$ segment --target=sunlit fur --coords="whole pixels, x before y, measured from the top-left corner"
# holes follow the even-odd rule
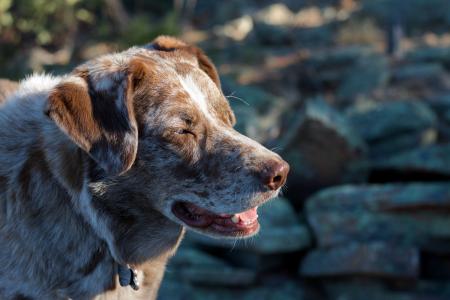
[[[183,235],[185,225],[171,213],[171,207],[177,201],[188,201],[216,213],[237,213],[261,204],[278,194],[278,190],[271,191],[261,184],[257,176],[267,161],[281,161],[279,156],[232,129],[234,116],[221,90],[216,70],[202,51],[170,37],[162,37],[144,47],[134,47],[120,53],[107,55],[83,64],[66,76],[34,75],[22,81],[16,92],[8,97],[0,110],[0,257],[0,299],[155,299],[168,257],[174,254]],[[138,271],[142,288],[138,291],[117,284],[116,263],[133,265]],[[199,232],[211,235],[216,234],[206,229]]]

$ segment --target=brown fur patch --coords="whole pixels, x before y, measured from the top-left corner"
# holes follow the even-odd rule
[[[98,140],[101,134],[98,126],[94,120],[90,97],[87,93],[86,88],[74,83],[67,82],[58,85],[50,95],[48,99],[48,108],[47,113],[59,126],[63,128],[70,137],[84,150],[89,152],[93,141]]]
[[[111,89],[98,91],[89,77],[85,87],[82,83],[64,82],[58,85],[49,96],[47,113],[70,138],[86,152],[90,154],[110,175],[119,174],[129,169],[134,161],[137,149],[137,131],[133,105],[131,99],[131,93],[128,88],[130,77],[124,74],[121,74],[104,79],[111,81]]]
[[[217,71],[214,65],[211,61],[200,48],[187,44],[180,40],[172,37],[164,36],[160,36],[152,42],[154,49],[161,51],[171,51],[180,50],[185,52],[192,56],[196,57],[199,67],[202,70],[207,74],[218,87],[220,90],[221,86],[220,79]]]
[[[165,51],[171,51],[184,47],[188,46],[187,44],[180,40],[173,37],[167,36],[159,36],[152,42],[156,50]]]

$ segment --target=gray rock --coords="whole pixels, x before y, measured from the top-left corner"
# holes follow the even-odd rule
[[[427,105],[422,102],[416,101],[396,101],[379,103],[372,106],[363,108],[355,107],[347,111],[347,115],[352,126],[369,145],[370,156],[375,157],[382,157],[393,152],[398,152],[409,149],[413,145],[427,145],[433,143],[435,139],[427,139],[426,137],[430,136],[430,130],[436,137],[437,118],[433,111]]]
[[[251,270],[233,267],[222,260],[207,254],[199,250],[191,248],[181,247],[171,261],[167,269],[171,276],[179,278],[190,283],[200,283],[206,285],[237,286],[245,286],[251,284],[255,281],[256,276],[255,272]]]
[[[418,148],[382,158],[374,160],[370,163],[370,169],[377,172],[388,171],[393,171],[397,173],[406,174],[411,173],[434,176],[450,176],[450,144],[440,144],[438,145],[431,145],[426,147]]]
[[[294,41],[292,30],[285,26],[269,24],[268,23],[255,21],[254,24],[254,32],[257,39],[260,44],[265,45],[291,45]]]
[[[173,277],[167,272],[165,274],[159,290],[157,299],[164,300],[180,300],[191,299],[192,295],[195,294],[195,289],[191,285],[186,282]]]
[[[422,102],[416,101],[392,101],[388,102],[378,103],[369,107],[365,107],[361,109],[357,107],[349,110],[347,114],[350,122],[355,130],[368,142],[375,142],[382,139],[391,137],[403,132],[413,132],[432,128],[436,123],[436,117],[432,110],[427,105]]]
[[[302,47],[308,47],[329,46],[333,44],[334,40],[334,33],[333,28],[334,28],[333,24],[329,24],[318,27],[304,28],[292,28],[292,37],[294,40],[295,44],[299,45]]]
[[[300,199],[321,188],[347,182],[360,182],[365,180],[365,171],[364,166],[366,150],[366,146],[359,136],[351,127],[345,117],[321,99],[313,99],[307,103],[303,114],[299,116],[298,126],[290,128],[283,136],[289,142],[281,142],[282,148],[286,149],[283,156],[291,165],[291,170],[288,182],[289,190]]]
[[[285,280],[278,284],[263,284],[259,286],[253,286],[245,288],[238,288],[230,289],[219,287],[191,286],[187,288],[181,283],[172,282],[167,284],[163,283],[160,294],[159,299],[164,300],[192,299],[193,300],[233,300],[237,299],[250,300],[259,299],[276,300],[280,299],[287,300],[301,300],[312,299],[319,300],[319,298],[302,285],[295,281],[291,280]],[[185,297],[180,297],[177,293],[178,291]]]
[[[410,80],[425,81],[430,81],[430,82],[438,80],[446,73],[443,68],[440,64],[434,63],[419,63],[413,64],[403,66],[393,70],[392,75],[392,81],[398,82]]]
[[[442,111],[446,112],[446,111],[450,110],[450,93],[447,92],[427,100],[427,102],[432,109],[438,114]]]
[[[450,251],[445,242],[450,236],[450,218],[448,213],[450,206],[450,185],[446,183],[415,183],[413,184],[395,184],[356,186],[343,186],[324,190],[309,199],[306,204],[306,214],[319,246],[326,247],[356,242],[365,243],[380,241],[401,246],[412,246],[431,251]]]
[[[300,270],[301,275],[307,277],[322,277],[355,275],[362,276],[370,276],[386,278],[414,278],[418,277],[419,271],[419,253],[418,249],[411,247],[405,247],[390,245],[380,242],[375,242],[366,244],[351,243],[332,247],[324,249],[320,248],[309,252],[302,262]]]
[[[401,0],[380,0],[376,1],[368,0],[363,0],[362,7],[360,13],[371,16],[371,18],[375,18],[381,25],[389,24],[394,19],[400,19],[406,31],[416,31],[435,30],[433,31],[445,30],[450,23],[450,3],[446,0],[410,0],[406,2]]]
[[[329,299],[356,300],[362,299],[369,300],[444,300],[449,299],[448,292],[444,290],[447,288],[445,283],[438,286],[432,286],[433,290],[417,288],[415,284],[406,285],[402,288],[393,288],[379,280],[363,278],[351,278],[353,279],[341,280],[330,280],[324,283],[324,289]],[[391,281],[392,284],[395,281]]]
[[[448,91],[450,88],[450,78],[449,74],[440,63],[416,63],[414,64],[406,64],[393,69],[390,84],[391,94],[408,95],[403,98],[415,98],[419,99],[432,97],[438,94]]]
[[[382,160],[387,157],[401,153],[407,150],[424,147],[434,144],[437,140],[439,132],[439,124],[436,128],[432,128],[425,130],[414,132],[399,133],[389,138],[379,140],[374,143],[370,144],[370,155],[373,160],[377,161],[377,159]]]
[[[444,92],[444,94],[428,99],[428,103],[438,117],[439,121],[438,126],[438,137],[440,141],[450,142],[450,94]]]
[[[374,55],[373,51],[369,48],[352,46],[354,47],[349,47],[334,49],[327,51],[319,51],[311,56],[311,57],[296,64],[286,70],[286,80],[297,74],[298,87],[301,92],[307,95],[314,95],[323,93],[325,91],[336,91],[337,89],[348,76],[352,76],[352,69],[356,67],[361,62]],[[353,88],[346,84],[349,87],[343,87],[346,89],[341,93],[349,93],[353,92]]]
[[[192,233],[188,233],[187,239],[201,244],[223,248],[229,248],[234,250],[243,250],[262,255],[292,252],[301,250],[310,246],[311,242],[310,234],[308,230],[298,219],[292,207],[286,199],[282,198],[277,198],[259,208],[258,213],[261,226],[260,232],[254,237],[247,241],[241,241],[209,238],[200,234]]]
[[[343,74],[343,79],[337,91],[337,95],[341,100],[345,100],[348,102],[358,95],[366,94],[385,85],[390,77],[388,66],[388,61],[384,56],[378,55],[367,55],[360,58],[352,68],[348,70],[347,74]]]
[[[424,48],[415,49],[411,51],[406,54],[406,59],[413,62],[426,63],[438,63],[443,65],[446,67],[450,67],[450,48],[442,47],[430,47]]]

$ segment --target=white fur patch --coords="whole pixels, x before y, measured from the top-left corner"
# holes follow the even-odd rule
[[[53,88],[61,81],[61,77],[56,77],[49,74],[38,74],[36,73],[23,79],[20,83],[19,89],[15,94],[16,98],[34,94],[37,93],[48,92]]]
[[[189,76],[185,77],[178,76],[180,82],[182,86],[189,95],[191,99],[195,104],[203,113],[208,119],[211,123],[212,122],[216,123],[216,121],[212,115],[211,114],[209,110],[206,98],[204,94],[200,89],[193,79]]]

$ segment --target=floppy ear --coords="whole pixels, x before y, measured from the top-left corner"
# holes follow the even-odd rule
[[[86,152],[110,175],[120,174],[128,170],[132,165],[136,156],[138,140],[138,135],[131,94],[132,84],[132,79],[128,72],[118,71],[113,73],[97,75],[94,79],[85,72],[76,73],[59,83],[49,95],[46,113],[66,135],[82,149]]]
[[[196,58],[200,68],[209,76],[218,87],[219,89],[221,88],[220,79],[217,70],[212,62],[200,48],[187,44],[180,40],[169,36],[159,36],[152,42],[146,47],[161,51],[173,51],[178,50],[185,51],[192,55]]]

